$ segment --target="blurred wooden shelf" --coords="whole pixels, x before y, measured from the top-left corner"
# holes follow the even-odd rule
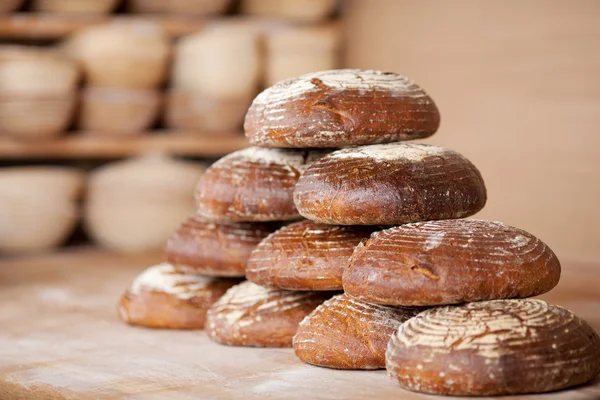
[[[0,138],[0,160],[33,159],[62,159],[117,158],[159,152],[181,156],[218,157],[243,148],[249,145],[242,133],[231,133],[216,135],[203,135],[198,133],[184,132],[171,132],[161,131],[142,136],[126,137],[115,137],[92,135],[88,133],[78,132],[71,133],[67,136],[46,142],[34,142],[22,141],[6,138]]]
[[[0,15],[0,38],[5,39],[58,39],[85,27],[121,21],[126,22],[131,21],[152,23],[162,28],[168,36],[177,37],[197,32],[202,29],[205,20],[197,18],[170,16],[132,15],[81,16],[73,16],[57,14],[29,13],[23,13]]]

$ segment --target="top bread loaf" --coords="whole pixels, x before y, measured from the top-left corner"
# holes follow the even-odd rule
[[[394,73],[371,70],[343,69],[312,73],[282,81],[267,89],[257,96],[248,111],[244,125],[245,134],[253,145],[277,148],[337,148],[349,146],[385,143],[429,137],[437,131],[440,121],[440,115],[434,102],[423,89],[405,77]]]

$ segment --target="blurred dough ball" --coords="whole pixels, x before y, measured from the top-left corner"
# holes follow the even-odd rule
[[[287,19],[302,22],[313,22],[325,19],[331,15],[335,9],[337,0],[241,0],[241,10],[243,13],[262,17]]]
[[[82,172],[76,169],[63,167],[49,167],[14,167],[0,168],[0,252],[13,253],[34,253],[50,250],[62,244],[72,232],[77,223],[79,214],[77,201],[80,195],[83,186],[84,176]]]
[[[76,103],[76,90],[80,75],[78,67],[74,61],[55,51],[44,48],[25,46],[5,45],[0,47],[0,133],[20,139],[44,139],[53,138],[63,133],[71,122]]]
[[[266,70],[265,85],[270,86],[282,80],[299,76],[307,73],[335,69],[339,66],[339,56],[342,34],[341,27],[337,24],[328,24],[321,26],[274,26],[267,30],[265,39],[266,49]]]
[[[91,15],[96,14],[105,14],[110,12],[115,9],[120,2],[120,0],[33,0],[32,5],[32,10],[37,11],[54,13],[77,14],[87,14]]]
[[[165,156],[147,156],[108,164],[92,172],[88,184],[84,218],[85,228],[94,240],[104,246],[120,252],[142,252],[162,249],[169,237],[180,224],[195,212],[193,192],[197,182],[205,170],[205,166],[200,163],[176,160]]]
[[[115,23],[82,29],[74,34],[65,42],[63,47],[65,51],[80,62],[83,67],[86,82],[92,86],[98,86],[149,89],[155,88],[162,84],[166,77],[171,51],[171,44],[160,28],[150,22],[137,22],[129,22]]]
[[[258,27],[250,22],[232,21],[213,23],[200,32],[180,39],[175,48],[173,79],[173,88],[207,96],[213,98],[241,99],[256,95],[261,75],[261,56],[259,46],[260,33]]]
[[[138,13],[145,13],[176,14],[200,16],[216,15],[225,13],[228,9],[232,1],[230,0],[129,0],[128,3],[130,11]]]

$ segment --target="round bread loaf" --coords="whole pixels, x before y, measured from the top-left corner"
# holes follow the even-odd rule
[[[216,279],[194,274],[182,274],[176,271],[174,267],[166,262],[147,269],[135,279],[130,287],[121,298],[119,308],[119,317],[128,324],[156,328],[185,329],[203,329],[208,308],[232,286],[239,282],[239,280],[227,279]]]
[[[207,334],[213,340],[226,345],[257,347],[291,347],[293,337],[296,332],[299,323],[330,295],[322,292],[295,292],[264,288],[251,282],[246,281],[228,290],[226,294],[209,309],[207,317]]]
[[[356,246],[364,239],[368,238],[373,229],[364,227],[334,226],[316,223],[311,221],[301,221],[284,227],[270,235],[260,243],[252,253],[246,266],[246,273],[247,279],[264,286],[290,290],[342,290],[342,274],[345,267]]]
[[[298,148],[336,148],[354,145],[384,143],[428,137],[435,133],[440,123],[440,118],[437,108],[431,98],[416,84],[399,74],[370,70],[330,70],[308,74],[282,81],[267,89],[257,96],[248,111],[244,125],[246,135],[252,144],[265,147]]]
[[[411,222],[466,217],[482,209],[486,201],[486,188],[480,173],[472,163],[460,154],[445,148],[422,144],[392,144],[365,146],[335,151],[312,164],[299,179],[294,192],[294,202],[300,214],[308,219],[321,223],[344,225],[395,225]]]
[[[336,296],[320,305],[300,323],[298,330],[293,339],[293,346],[296,354],[301,360],[310,364],[337,369],[374,369],[385,368],[385,354],[387,345],[392,335],[400,324],[421,312],[422,308],[394,307],[389,307],[364,303],[355,300],[344,294]]]
[[[415,306],[438,305],[509,298],[523,298],[535,296],[551,290],[559,281],[561,269],[560,262],[550,248],[542,241],[525,231],[497,222],[464,219],[435,221],[408,224],[374,233],[369,240],[355,250],[343,275],[343,286],[347,294],[360,300],[377,304]]]
[[[182,224],[167,242],[166,249],[167,260],[179,271],[198,273],[211,276],[223,276],[244,277],[246,262],[252,251],[261,240],[279,226],[274,224],[246,223],[218,223],[206,222],[197,217],[192,217]]]
[[[584,383],[594,378],[600,371],[600,339],[597,334],[586,322],[569,311],[540,300],[528,299],[499,300],[436,308],[424,312],[402,324],[390,340],[386,354],[386,365],[389,375],[404,388],[415,391],[434,394],[469,396],[507,395],[553,391]]]
[[[299,219],[300,217],[294,205],[293,198],[294,187],[301,173],[315,160],[325,154],[318,151],[310,151],[267,149],[252,147],[229,154],[210,166],[198,183],[196,190],[197,213],[208,220],[227,221],[279,221]]]

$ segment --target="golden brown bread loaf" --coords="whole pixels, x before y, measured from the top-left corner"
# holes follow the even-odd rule
[[[505,395],[553,391],[584,383],[594,378],[600,371],[600,338],[586,322],[569,311],[540,300],[527,299],[489,301],[437,308],[425,311],[401,325],[390,341],[386,354],[386,365],[389,375],[404,388],[425,393],[464,396]]]
[[[308,219],[327,224],[352,225],[393,225],[419,221],[466,217],[479,211],[486,203],[486,189],[480,173],[472,163],[461,155],[449,149],[423,144],[390,143],[382,145],[363,146],[336,151],[313,163],[300,178],[294,191],[294,202],[300,214]]]
[[[393,142],[427,137],[435,133],[439,125],[440,117],[434,102],[420,87],[401,75],[373,70],[330,70],[308,74],[282,81],[267,89],[257,96],[248,111],[244,125],[246,135],[252,144],[265,147],[296,148],[337,148],[346,146]]]
[[[240,281],[233,279],[217,279],[194,274],[182,274],[178,272],[169,263],[163,263],[149,268],[139,275],[121,298],[119,308],[119,317],[128,324],[156,328],[185,329],[203,329],[208,308],[232,286]]]
[[[207,315],[206,333],[211,339],[223,344],[239,346],[262,347],[291,347],[299,322],[331,295],[323,292],[295,292],[264,288],[251,282],[246,281],[229,289],[225,295],[210,308]]]
[[[360,245],[353,254],[343,276],[344,289],[347,294],[360,300],[377,304],[415,306],[452,304],[465,302],[509,298],[522,298],[535,296],[551,290],[559,281],[561,269],[560,262],[550,248],[542,241],[525,231],[497,222],[464,219],[435,221],[408,224],[374,233],[369,240]]]
[[[302,361],[319,366],[341,369],[374,369],[385,368],[385,352],[391,336],[402,323],[424,310],[420,308],[396,307],[389,307],[364,303],[353,299],[345,294],[335,296],[320,305],[300,323],[298,330],[293,339],[293,345],[295,353]]]
[[[260,285],[264,286],[290,290],[342,290],[342,274],[345,267],[356,246],[364,239],[368,238],[373,229],[365,227],[334,226],[316,223],[311,221],[301,221],[284,227],[273,233],[261,242],[252,253],[246,266],[246,275],[248,279]]]
[[[252,251],[261,240],[280,226],[276,224],[256,223],[214,223],[204,221],[197,217],[192,217],[182,224],[169,239],[166,246],[166,252],[167,260],[178,270],[184,272],[192,272],[212,276],[233,276],[244,277],[246,262]]]
[[[198,183],[196,190],[196,202],[199,215],[208,220],[225,221],[279,221],[299,219],[300,217],[294,205],[293,198],[294,187],[301,173],[315,160],[324,154],[318,151],[265,149],[257,147],[252,147],[229,154],[210,166]]]

